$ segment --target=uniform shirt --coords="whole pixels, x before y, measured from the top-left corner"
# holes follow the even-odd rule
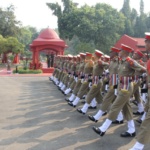
[[[143,74],[141,71],[135,70],[134,76],[135,75],[139,75],[139,76]],[[141,60],[137,60],[137,63],[144,67],[145,65],[143,61]]]
[[[63,59],[60,59],[59,64],[59,68],[62,69],[63,69],[64,61]]]
[[[70,68],[70,70],[73,74],[76,70],[76,62],[73,62]]]
[[[67,68],[67,61],[65,60],[63,65],[63,69],[66,70]]]
[[[71,72],[71,69],[72,61],[68,61],[67,64],[67,71],[70,72]]]
[[[78,70],[80,73],[84,71],[85,64],[84,60],[83,62],[80,62],[79,70]]]
[[[135,61],[129,57],[122,59],[119,65],[118,74],[120,82],[120,88],[124,90],[124,91],[128,91],[130,86],[130,82],[132,81],[132,78],[135,72],[135,71],[139,71],[144,72],[146,71],[146,68],[142,66]]]
[[[119,59],[120,58],[116,57],[114,58],[110,61],[109,70],[109,86],[114,86],[118,84],[118,71],[119,63]]]
[[[119,68],[118,69],[118,73],[119,77],[125,76],[126,77],[132,77],[134,75],[135,71],[143,72],[142,71],[144,72],[146,69],[146,68],[142,66],[138,63],[129,57],[126,58],[120,61]]]
[[[117,74],[118,74],[119,60],[119,58],[117,57],[115,58],[114,58],[110,61],[109,68],[109,73],[110,75]]]
[[[93,67],[93,70],[92,75],[95,76],[102,76],[103,73],[106,66],[110,65],[109,64],[102,61],[101,60],[101,64],[100,65],[98,61],[96,62],[95,63]]]
[[[84,69],[84,74],[91,74],[93,70],[93,66],[94,64],[92,60],[86,60],[86,63]]]

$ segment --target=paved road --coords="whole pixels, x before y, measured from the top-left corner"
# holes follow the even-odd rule
[[[99,123],[95,124],[88,120],[87,115],[83,116],[78,113],[75,108],[68,106],[63,96],[53,83],[49,81],[47,77],[0,77],[0,86],[1,84],[0,96],[0,150],[127,150],[134,144],[135,140],[132,138],[120,138],[119,135],[121,132],[126,130],[126,125],[114,126],[113,124],[111,127],[103,138],[99,137],[92,129],[93,125],[100,125],[105,118],[105,116]],[[93,114],[96,110],[90,110],[87,114]],[[150,150],[150,145],[145,146],[145,150]],[[140,127],[136,124],[137,129]]]

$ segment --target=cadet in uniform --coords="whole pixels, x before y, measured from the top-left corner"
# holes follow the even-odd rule
[[[73,92],[69,98],[70,99],[66,98],[66,101],[68,101],[72,102],[75,98],[82,84],[84,77],[84,72],[85,64],[85,60],[86,54],[84,53],[80,53],[81,63],[80,61],[79,73],[80,73],[78,78],[79,78],[77,82],[76,83],[75,88],[74,86]]]
[[[69,94],[74,87],[77,81],[77,76],[80,63],[80,57],[81,56],[77,55],[76,69],[74,80],[71,80],[69,84],[64,92],[64,96],[65,95]]]
[[[133,137],[136,135],[135,130],[135,128],[133,118],[133,114],[132,109],[129,102],[130,97],[133,92],[133,85],[132,78],[135,71],[136,70],[143,72],[147,71],[146,70],[146,68],[142,66],[129,57],[129,53],[133,52],[132,48],[122,44],[121,47],[121,51],[118,55],[122,58],[122,62],[121,60],[118,71],[118,77],[120,82],[118,85],[118,92],[117,97],[112,105],[111,109],[110,109],[108,117],[103,124],[99,128],[95,127],[93,127],[93,130],[98,134],[101,136],[103,136],[109,127],[112,123],[112,121],[116,119],[118,114],[122,110],[125,118],[128,122],[128,130],[120,135],[122,136],[120,137]]]
[[[72,66],[73,56],[72,55],[68,55],[67,60],[64,67],[65,72],[65,76],[60,82],[58,86],[60,89],[65,85],[63,83],[67,76],[68,78],[71,73],[70,72],[71,64]]]
[[[74,101],[72,102],[68,102],[69,105],[75,107],[76,107],[76,106],[81,98],[88,92],[89,88],[89,84],[91,83],[88,83],[92,81],[90,81],[91,79],[92,73],[94,64],[92,60],[92,54],[87,52],[86,55],[86,60],[85,60],[86,62],[84,70],[84,81],[81,86],[77,95]]]
[[[66,79],[65,77],[64,83],[61,89],[62,93],[64,93],[65,88],[71,83],[74,81],[75,74],[76,68],[76,62],[77,56],[73,56],[73,61],[70,68],[70,73],[71,71],[70,77],[67,72]]]
[[[54,77],[56,76],[58,69],[57,71],[58,63],[57,65],[58,61],[58,56],[56,56],[54,60],[54,65],[55,63],[54,68],[54,70],[53,75],[48,78],[52,81],[54,81]]]
[[[97,50],[95,52],[95,63],[93,67],[92,78],[92,85],[89,92],[88,93],[86,97],[86,102],[82,108],[83,109],[77,109],[78,112],[84,114],[87,112],[88,108],[90,105],[90,104],[95,97],[98,104],[102,103],[102,97],[101,92],[102,82],[101,77],[102,79],[102,74],[106,66],[110,65],[109,64],[104,62],[101,60],[100,61],[100,57],[104,54],[101,51]]]
[[[99,111],[93,116],[89,115],[89,119],[95,122],[97,122],[108,109],[112,103],[116,98],[117,93],[116,90],[117,92],[118,77],[118,73],[119,59],[118,54],[120,51],[118,48],[112,47],[110,52],[110,56],[109,73],[109,89],[105,96],[104,96],[102,104]],[[122,121],[123,120],[118,120],[118,123],[121,123]]]
[[[133,90],[133,94],[135,98],[136,104],[137,102],[138,110],[137,112],[133,112],[134,115],[143,115],[144,111],[144,109],[143,102],[141,98],[140,93],[141,80],[142,72],[138,71],[135,71],[133,78],[133,83],[134,87]],[[138,50],[136,51],[135,51],[133,55],[133,59],[137,61],[140,65],[145,66],[144,62],[142,60],[142,56],[143,58],[144,54]]]
[[[148,60],[147,65],[148,82],[148,100],[146,104],[145,110],[147,113],[145,120],[143,121],[140,127],[139,132],[136,138],[137,140],[137,142],[135,144],[130,150],[143,150],[145,144],[149,144],[150,142],[150,129],[149,131],[150,127],[150,102],[149,97],[150,99],[149,95],[150,97],[150,60]],[[147,51],[150,52],[150,33],[146,33],[145,40],[145,46]]]

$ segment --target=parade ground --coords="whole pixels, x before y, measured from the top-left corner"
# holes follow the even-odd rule
[[[0,150],[127,150],[133,146],[135,142],[135,138],[121,138],[119,134],[127,130],[127,126],[126,122],[121,125],[112,125],[110,129],[107,132],[104,137],[101,137],[95,133],[92,129],[93,126],[100,126],[103,121],[105,120],[106,116],[101,119],[98,123],[91,122],[88,118],[88,114],[95,114],[96,110],[89,110],[87,115],[83,115],[79,114],[76,109],[69,106],[65,100],[65,97],[51,81],[49,81],[48,76],[21,76],[0,76],[0,86],[1,84],[0,96]],[[150,145],[146,145],[144,150],[150,150]],[[139,128],[139,124],[135,122],[137,131]],[[80,102],[79,108],[81,104]],[[133,118],[136,119],[137,117]]]

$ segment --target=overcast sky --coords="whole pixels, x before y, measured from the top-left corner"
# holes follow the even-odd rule
[[[0,7],[6,7],[10,4],[13,4],[16,8],[15,14],[18,20],[20,20],[24,26],[30,25],[37,28],[38,29],[45,28],[49,26],[51,29],[57,28],[57,17],[53,16],[51,10],[47,7],[46,3],[49,2],[49,3],[53,2],[57,2],[61,3],[61,0],[0,0]],[[111,5],[115,8],[119,10],[122,8],[123,2],[125,0],[73,0],[73,2],[76,2],[80,4],[78,5],[82,5],[84,4],[93,5],[99,2],[103,2]],[[130,0],[130,4],[131,8],[136,8],[134,9],[139,10],[139,6],[140,0]],[[150,12],[150,0],[144,0],[145,8],[145,12]]]

